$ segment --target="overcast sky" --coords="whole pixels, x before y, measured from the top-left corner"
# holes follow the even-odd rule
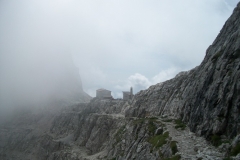
[[[79,73],[81,77],[84,90],[92,96],[95,96],[95,90],[99,88],[105,88],[112,91],[112,95],[116,98],[122,96],[122,91],[129,90],[131,85],[135,93],[142,89],[146,89],[151,85],[161,82],[173,77],[179,72],[184,70],[188,70],[200,64],[204,57],[206,49],[213,41],[227,19],[231,14],[238,1],[237,0],[140,0],[0,0],[0,63],[6,63],[7,62],[13,65],[15,61],[27,60],[30,57],[22,55],[30,55],[34,52],[43,55],[48,59],[53,58],[48,56],[48,52],[65,52],[71,54],[75,65],[79,68]]]

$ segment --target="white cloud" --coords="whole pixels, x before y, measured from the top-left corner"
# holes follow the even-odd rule
[[[140,91],[141,90],[147,89],[149,86],[165,81],[170,79],[174,77],[179,71],[178,69],[174,68],[169,68],[171,69],[164,70],[160,72],[156,75],[151,78],[147,78],[147,77],[139,73],[136,73],[128,77],[129,78],[125,81],[119,83],[122,83],[115,86],[116,95],[115,93],[114,96],[118,97],[122,97],[122,93],[118,91],[129,91],[130,87],[133,87],[134,93],[136,93]]]
[[[133,75],[129,76],[127,80],[125,81],[119,82],[121,83],[117,85],[114,87],[118,90],[123,91],[129,91],[130,89],[130,87],[132,87],[138,90],[138,91],[142,89],[145,89],[151,85],[151,83],[148,78],[143,75],[139,74],[140,73],[136,73]]]
[[[137,73],[133,75],[132,75],[128,78],[128,82],[129,81],[131,86],[135,87],[144,88],[144,89],[150,86],[151,84],[151,83],[145,76],[138,73]]]
[[[162,72],[158,72],[160,73],[156,75],[151,79],[152,84],[157,84],[157,83],[165,81],[170,79],[174,77],[179,71],[179,69],[173,68],[169,68],[169,69],[161,71]]]

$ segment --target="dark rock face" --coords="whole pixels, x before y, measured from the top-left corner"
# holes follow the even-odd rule
[[[163,114],[173,115],[182,119],[188,124],[192,131],[196,132],[200,135],[209,136],[213,134],[225,134],[230,137],[233,137],[240,133],[240,121],[239,117],[240,109],[240,59],[240,2],[233,12],[232,16],[228,20],[211,46],[207,49],[205,58],[199,66],[187,72],[180,72],[175,78],[157,85],[152,86],[148,89],[137,94],[134,98],[133,107],[127,112],[126,116],[136,116],[141,117],[147,115],[165,115]]]

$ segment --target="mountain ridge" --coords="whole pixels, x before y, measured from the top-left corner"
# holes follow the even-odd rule
[[[179,75],[168,81],[152,86],[148,89],[137,94],[138,99],[145,99],[142,97],[149,97],[150,94],[156,94],[153,92],[158,92],[158,97],[160,100],[152,98],[151,100],[141,101],[136,100],[134,105],[138,110],[138,111],[145,108],[140,105],[146,103],[150,106],[153,105],[155,107],[145,107],[146,112],[152,113],[154,116],[157,112],[158,115],[167,114],[173,114],[178,117],[180,117],[189,124],[192,131],[199,132],[199,135],[206,135],[207,137],[212,134],[221,134],[223,133],[231,137],[233,137],[239,134],[239,118],[239,107],[240,101],[237,95],[239,95],[239,84],[238,80],[240,76],[239,72],[240,42],[239,38],[240,32],[239,24],[240,26],[240,2],[238,5],[234,10],[232,15],[227,21],[214,42],[209,47],[206,52],[206,55],[202,63],[198,66],[182,75]],[[169,98],[168,101],[159,95],[162,94]],[[133,115],[137,116],[141,113],[133,113]],[[207,117],[216,118],[213,120],[208,119]],[[211,124],[218,123],[215,127]],[[234,115],[234,117],[230,117],[230,115]],[[231,127],[232,123],[235,127]],[[220,118],[222,122],[218,121]],[[208,128],[209,125],[213,127]]]

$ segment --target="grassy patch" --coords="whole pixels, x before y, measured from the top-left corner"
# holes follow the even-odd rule
[[[138,119],[137,119],[133,121],[133,125],[141,124],[146,120],[144,118],[140,118]]]
[[[149,120],[148,125],[148,129],[151,134],[155,134],[154,133],[157,128],[153,121]]]
[[[213,144],[216,148],[217,147],[224,143],[229,143],[230,144],[231,143],[230,140],[224,139],[226,140],[222,140],[220,136],[218,135],[213,135],[211,136],[211,140],[212,146]]]
[[[179,127],[182,131],[183,130],[187,127],[186,126],[180,119],[176,119],[178,120],[175,120],[175,124],[176,124],[175,128],[178,129]]]
[[[176,155],[170,158],[166,158],[162,160],[180,160],[181,158],[181,156],[180,155]]]
[[[138,133],[140,130],[142,128],[137,126],[140,125],[140,126],[144,124],[144,123],[148,123],[147,124],[148,129],[151,134],[155,134],[154,133],[157,127],[155,127],[157,126],[153,123],[156,122],[157,118],[155,117],[152,117],[148,118],[140,118],[133,120],[132,125],[136,127],[137,129],[137,131],[135,139],[136,141],[138,138]]]
[[[165,119],[167,120],[161,120],[164,122],[172,122],[174,120],[170,119]]]
[[[153,117],[149,117],[151,118],[143,118],[137,119],[133,121],[133,125],[143,124],[145,121],[148,122],[148,129],[151,134],[155,134],[154,133],[157,128],[158,127],[154,124],[159,122],[155,121],[159,118]]]
[[[217,147],[221,145],[222,144],[221,137],[218,135],[212,135],[211,138],[211,143],[215,146]]]
[[[231,141],[229,140],[222,140],[222,143],[229,143],[230,145]]]
[[[125,126],[122,126],[117,132],[115,135],[115,138],[118,144],[120,142],[122,138],[122,134],[124,133]]]
[[[151,117],[147,119],[151,120],[157,120],[159,118],[155,117]]]
[[[178,143],[176,141],[172,141],[171,140],[170,145],[172,152],[173,155],[177,153],[178,151],[176,143]]]
[[[222,160],[232,160],[232,158],[228,157],[227,157]]]
[[[148,139],[148,142],[151,143],[153,148],[159,148],[168,142],[167,141],[166,139],[169,137],[169,132],[165,132],[164,134],[158,135],[153,136]]]
[[[235,147],[231,149],[230,155],[233,156],[235,156],[239,154],[240,152],[240,143],[238,143]]]

